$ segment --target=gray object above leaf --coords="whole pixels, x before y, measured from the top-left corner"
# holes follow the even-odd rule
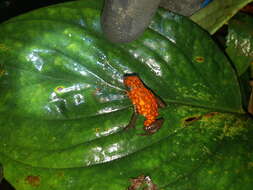
[[[203,0],[176,0],[178,1],[172,0],[161,0],[160,6],[166,9],[179,14],[186,16],[190,16],[201,8],[201,3],[202,5]]]
[[[130,42],[138,38],[148,26],[159,5],[164,8],[173,12],[175,12],[185,16],[190,16],[200,8],[202,1],[200,0],[180,0],[176,1],[172,0],[137,0],[105,0],[101,24],[105,35],[110,41],[115,42]]]

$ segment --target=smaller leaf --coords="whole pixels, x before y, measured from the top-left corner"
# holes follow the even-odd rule
[[[221,1],[217,0],[218,1],[214,1],[207,6],[196,13],[190,17],[191,19],[205,29],[211,34],[213,34],[228,21],[231,17],[237,13],[237,11],[249,3],[253,1],[251,0],[225,0]]]
[[[246,14],[240,13],[235,16],[229,23],[228,27],[229,31],[227,38],[227,47],[226,51],[236,68],[239,75],[242,75],[253,61],[253,32],[252,34],[253,28],[253,18],[250,16]]]

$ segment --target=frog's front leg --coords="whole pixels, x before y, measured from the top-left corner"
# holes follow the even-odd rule
[[[165,102],[159,97],[157,96],[155,96],[156,101],[158,106],[158,108],[165,108],[166,106]]]
[[[155,122],[154,121],[151,125],[147,126],[144,126],[144,129],[145,133],[139,135],[151,135],[155,133],[160,129],[164,122],[164,119],[162,118],[158,118],[160,119],[156,119]]]
[[[136,122],[139,114],[138,113],[135,107],[134,106],[134,111],[131,117],[130,121],[126,127],[125,128],[126,130],[132,128],[134,128],[136,126]]]

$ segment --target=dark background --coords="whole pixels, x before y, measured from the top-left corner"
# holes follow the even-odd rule
[[[69,0],[0,0],[0,22],[2,22],[12,17],[29,11],[34,9],[50,5],[62,2],[71,1]]]

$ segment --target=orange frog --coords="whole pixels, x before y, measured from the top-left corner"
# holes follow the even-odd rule
[[[129,123],[127,127],[127,128],[134,127],[136,123],[137,117],[139,114],[144,116],[146,119],[144,122],[144,129],[146,133],[141,135],[149,135],[154,133],[160,129],[164,121],[165,120],[161,118],[159,119],[156,118],[159,116],[158,109],[159,107],[163,108],[165,107],[165,103],[158,97],[153,94],[152,91],[147,88],[136,74],[128,74],[124,76],[124,85],[126,86],[127,90],[127,94],[134,106],[134,110],[135,110]]]

